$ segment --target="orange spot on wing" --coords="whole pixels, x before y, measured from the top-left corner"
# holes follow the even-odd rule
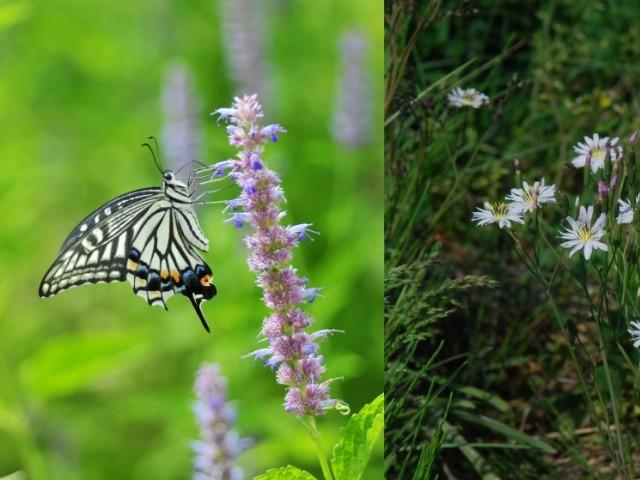
[[[166,270],[162,270],[160,274],[161,279],[164,280],[168,279],[169,277],[169,272]]]
[[[179,272],[174,270],[171,273],[173,280],[176,284],[180,283],[181,279],[181,276]]]
[[[209,285],[211,280],[212,280],[212,276],[207,274],[208,275],[204,275],[200,280],[201,285],[206,286],[208,286]]]

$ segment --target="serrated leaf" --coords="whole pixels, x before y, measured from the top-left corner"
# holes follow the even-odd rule
[[[361,478],[371,453],[374,444],[381,432],[384,424],[384,395],[382,394],[363,407],[360,411],[352,416],[341,431],[340,439],[334,449],[331,465],[336,480],[357,480]]]
[[[309,473],[294,466],[288,465],[288,466],[275,469],[271,469],[264,473],[254,478],[254,480],[318,480],[314,476]]]

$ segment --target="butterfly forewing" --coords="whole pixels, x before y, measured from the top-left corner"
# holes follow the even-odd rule
[[[126,272],[125,267],[131,244],[133,227],[149,207],[162,196],[161,190],[157,188],[148,188],[129,193],[116,198],[93,212],[82,221],[65,240],[58,258],[45,275],[41,283],[39,293],[44,297],[53,295],[63,290],[87,283],[107,282],[124,280]]]
[[[98,208],[81,221],[68,236],[65,240],[61,248],[61,253],[76,242],[79,238],[87,236],[95,227],[99,227],[106,237],[111,237],[117,235],[117,229],[122,226],[123,221],[127,226],[132,224],[133,217],[140,213],[158,199],[163,198],[162,193],[162,189],[157,187],[151,187],[132,191],[117,197]],[[107,227],[105,232],[105,223]]]

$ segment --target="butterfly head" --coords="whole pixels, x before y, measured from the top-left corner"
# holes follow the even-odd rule
[[[185,183],[178,179],[174,172],[170,170],[165,170],[163,173],[163,189],[166,195],[177,200],[183,201],[187,201],[189,197],[189,192],[188,187]]]

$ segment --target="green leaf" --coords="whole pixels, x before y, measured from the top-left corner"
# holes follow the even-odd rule
[[[509,404],[499,397],[495,395],[480,389],[470,386],[464,386],[458,389],[460,392],[469,396],[477,398],[485,401],[501,412],[509,412],[511,408]]]
[[[361,478],[375,442],[383,428],[384,420],[384,395],[382,394],[365,406],[358,413],[353,415],[342,430],[340,438],[334,449],[331,465],[336,480],[357,480]]]
[[[520,443],[540,450],[546,453],[555,453],[555,449],[550,444],[526,434],[495,419],[482,415],[476,415],[463,411],[456,411],[455,415],[464,420],[477,424],[494,431]]]
[[[294,466],[288,465],[288,466],[275,469],[271,469],[264,473],[254,478],[254,480],[318,480],[314,476],[309,473]]]

